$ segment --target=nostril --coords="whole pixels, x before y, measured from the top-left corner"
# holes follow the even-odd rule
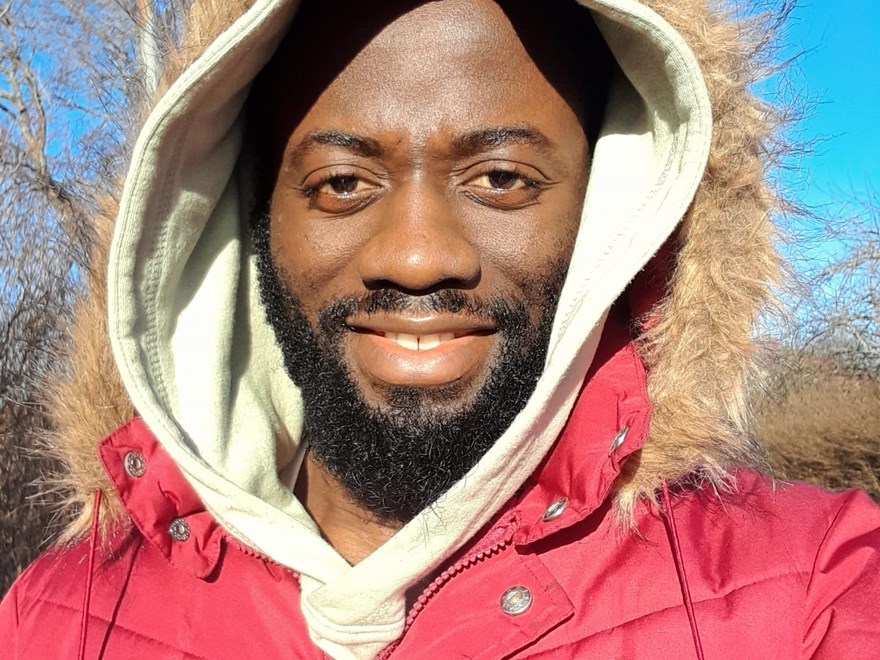
[[[368,291],[389,290],[398,291],[403,294],[421,297],[442,291],[453,289],[462,290],[471,290],[476,288],[481,278],[477,277],[469,280],[455,279],[442,279],[428,286],[424,286],[413,288],[401,285],[398,280],[378,280],[372,281],[364,280],[364,286]]]
[[[440,290],[452,288],[461,289],[474,289],[478,284],[481,277],[480,261],[476,252],[468,248],[474,254],[462,254],[463,248],[458,254],[447,248],[442,250],[430,249],[431,254],[415,255],[408,251],[393,246],[389,246],[377,251],[363,255],[360,271],[364,286],[369,290],[392,289],[412,295],[426,295]]]

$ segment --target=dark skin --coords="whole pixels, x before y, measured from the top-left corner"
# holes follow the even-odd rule
[[[271,195],[271,253],[284,285],[296,296],[316,330],[318,311],[340,298],[380,289],[397,289],[415,298],[453,287],[487,299],[499,296],[524,303],[534,320],[542,310],[541,277],[550,263],[569,258],[578,226],[588,174],[588,151],[581,110],[562,85],[551,83],[554,68],[528,48],[502,7],[488,0],[447,0],[429,3],[397,3],[384,24],[362,36],[362,49],[341,60],[331,54],[322,74],[319,43],[302,78],[304,87],[317,89],[310,106],[297,93],[298,73],[284,70],[290,82],[282,80],[268,135],[277,150],[277,175]],[[453,409],[469,405],[493,368],[500,344],[496,327],[462,313],[417,312],[358,316],[347,320],[349,331],[342,345],[345,363],[365,400],[376,408],[388,407],[391,388],[414,387],[437,393],[437,406]],[[307,455],[294,490],[329,541],[351,564],[360,561],[395,533],[402,523],[379,519],[353,501],[331,473]],[[311,45],[300,38],[295,63]]]

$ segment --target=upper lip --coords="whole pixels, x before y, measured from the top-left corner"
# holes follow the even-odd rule
[[[436,315],[413,317],[385,314],[375,314],[364,317],[350,317],[347,321],[347,325],[355,331],[365,332],[384,335],[389,333],[422,336],[436,334],[452,333],[457,337],[479,334],[492,334],[496,329],[495,325],[489,322],[471,317],[452,315]]]

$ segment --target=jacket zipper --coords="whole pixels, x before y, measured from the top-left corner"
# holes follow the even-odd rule
[[[454,577],[472,566],[481,562],[485,559],[498,553],[511,543],[515,530],[515,524],[510,524],[502,539],[486,548],[473,553],[462,558],[446,569],[429,584],[419,596],[409,611],[405,620],[405,626],[399,638],[386,647],[376,660],[387,660],[402,642],[404,637],[420,613],[439,590]]]

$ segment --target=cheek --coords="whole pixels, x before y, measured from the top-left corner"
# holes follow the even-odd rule
[[[351,289],[345,290],[354,256],[359,248],[358,231],[345,219],[318,219],[292,213],[281,212],[272,216],[270,227],[270,246],[276,266],[282,270],[292,293],[297,296],[307,309],[314,310],[338,296],[341,290],[343,295],[350,293]]]
[[[531,291],[537,285],[542,285],[547,275],[567,266],[571,256],[579,224],[581,204],[570,199],[562,199],[555,203],[539,204],[520,213],[499,216],[482,225],[480,233],[481,252],[505,277],[521,288]]]

